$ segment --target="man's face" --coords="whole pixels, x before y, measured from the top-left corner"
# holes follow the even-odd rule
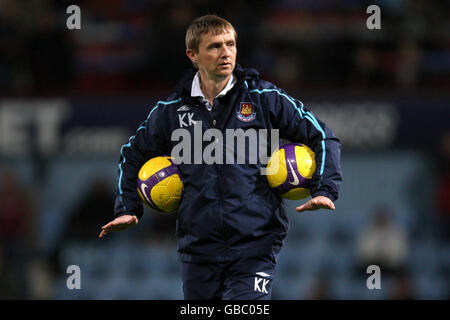
[[[201,36],[199,45],[198,52],[188,49],[187,54],[192,61],[196,63],[202,75],[208,77],[209,79],[220,80],[228,78],[234,69],[235,65],[237,51],[235,37],[233,32],[231,29],[227,29],[224,34],[215,35],[210,32]]]

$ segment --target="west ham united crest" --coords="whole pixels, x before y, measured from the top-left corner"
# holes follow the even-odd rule
[[[248,102],[241,102],[240,106],[240,110],[241,111],[237,112],[237,118],[242,121],[244,122],[248,122],[254,120],[256,116],[255,109],[253,104]]]

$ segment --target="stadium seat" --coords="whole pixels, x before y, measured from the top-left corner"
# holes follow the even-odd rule
[[[416,294],[418,299],[424,300],[447,299],[448,290],[446,278],[439,277],[435,275],[423,275],[419,274],[414,277],[412,282],[414,286]]]
[[[409,254],[407,260],[407,269],[414,274],[427,275],[433,274],[439,271],[439,261],[438,248],[433,241],[414,241],[410,246]]]

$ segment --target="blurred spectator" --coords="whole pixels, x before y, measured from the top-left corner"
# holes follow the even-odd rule
[[[35,96],[36,95],[48,94],[49,89],[52,94],[58,94],[66,90],[72,75],[71,76],[73,62],[71,52],[71,47],[62,29],[58,24],[61,21],[53,8],[49,5],[43,4],[36,9],[36,14],[34,26],[26,36],[26,54]]]
[[[269,79],[293,92],[306,87],[324,89],[384,89],[393,90],[392,86],[412,90],[434,87],[446,88],[450,80],[449,47],[445,42],[448,37],[447,25],[449,8],[448,2],[433,2],[433,6],[421,1],[405,1],[394,4],[383,4],[382,31],[367,31],[363,18],[367,5],[363,2],[349,5],[287,1],[281,4],[274,0],[248,1],[230,0],[225,3],[211,3],[204,0],[180,1],[140,1],[136,0],[84,1],[79,3],[82,13],[82,30],[68,31],[65,23],[68,1],[24,1],[0,0],[0,91],[6,95],[39,95],[43,93],[58,94],[67,90],[97,93],[123,93],[153,89],[165,90],[173,86],[175,81],[191,63],[184,55],[184,31],[193,17],[208,13],[216,13],[226,17],[242,30],[238,38],[241,64],[251,67],[258,67]]]
[[[381,82],[380,80],[381,76],[380,71],[379,58],[377,50],[371,46],[366,44],[362,44],[355,49],[355,54],[354,59],[355,67],[354,65],[355,71],[354,80],[358,85],[365,89],[372,88]]]
[[[359,270],[366,270],[367,266],[372,265],[378,265],[383,273],[390,274],[400,272],[405,266],[408,250],[408,239],[404,230],[394,222],[390,209],[384,206],[379,206],[375,208],[371,222],[366,227],[362,229],[358,236],[356,246],[356,259],[358,264]]]
[[[86,192],[69,213],[64,229],[52,256],[50,257],[53,270],[54,273],[65,272],[65,270],[60,270],[60,255],[64,249],[70,242],[85,243],[95,243],[101,230],[101,226],[107,223],[112,214],[114,202],[113,190],[111,190],[111,184],[102,177],[94,177],[88,185]]]
[[[112,214],[114,202],[113,191],[110,182],[105,180],[101,177],[95,177],[89,185],[86,193],[80,201],[74,208],[70,214],[67,222],[65,231],[61,242],[64,243],[71,241],[90,242],[96,241],[103,225],[108,222]]]
[[[333,299],[330,289],[331,285],[330,281],[332,280],[329,277],[324,274],[319,274],[311,283],[308,289],[307,288],[306,297],[305,295],[306,300],[328,300]]]
[[[278,53],[273,68],[274,69],[273,76],[273,81],[279,86],[284,88],[288,92],[293,92],[297,89],[300,84],[300,66],[299,55],[292,49],[288,49],[280,43],[280,48]]]
[[[26,44],[23,34],[25,15],[24,11],[20,6],[19,2],[12,0],[0,1],[0,93],[14,93],[25,94],[29,93],[30,81],[30,73],[26,61],[26,53],[24,48]]]
[[[416,86],[418,80],[420,68],[420,64],[421,58],[419,50],[417,43],[410,41],[402,41],[398,49],[398,58],[397,67],[395,71],[396,73],[397,81],[400,86],[404,88],[412,88]]]
[[[10,171],[4,171],[0,178],[0,267],[1,273],[0,298],[7,299],[27,299],[29,294],[26,278],[28,264],[33,255],[33,248],[35,228],[35,205],[32,196],[32,191],[27,189],[19,180],[14,172]]]
[[[439,147],[439,159],[437,186],[436,196],[437,216],[438,221],[437,222],[441,239],[447,242],[450,242],[450,130],[442,138]]]
[[[390,300],[413,300],[417,298],[415,294],[414,289],[409,276],[405,273],[399,273],[393,276],[392,282],[392,286],[389,294],[387,298]]]
[[[48,263],[43,257],[39,257],[41,258],[36,258],[29,262],[27,273],[27,280],[29,284],[29,298],[41,300],[42,299],[53,299],[52,284],[54,278]]]
[[[61,10],[57,12],[52,4],[46,1],[21,1],[8,0],[0,2],[0,92],[5,94],[28,95],[34,95],[41,96],[49,93],[58,94],[67,88],[71,79],[71,69],[73,65],[70,44],[64,33],[65,23],[62,23],[65,12]]]

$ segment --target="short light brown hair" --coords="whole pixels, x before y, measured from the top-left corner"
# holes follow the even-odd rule
[[[234,28],[230,22],[216,15],[205,15],[195,19],[192,23],[191,23],[186,32],[186,36],[185,40],[186,44],[186,49],[190,49],[198,52],[201,35],[211,32],[215,35],[223,34],[230,29],[234,32],[235,40],[237,40],[237,34]]]

